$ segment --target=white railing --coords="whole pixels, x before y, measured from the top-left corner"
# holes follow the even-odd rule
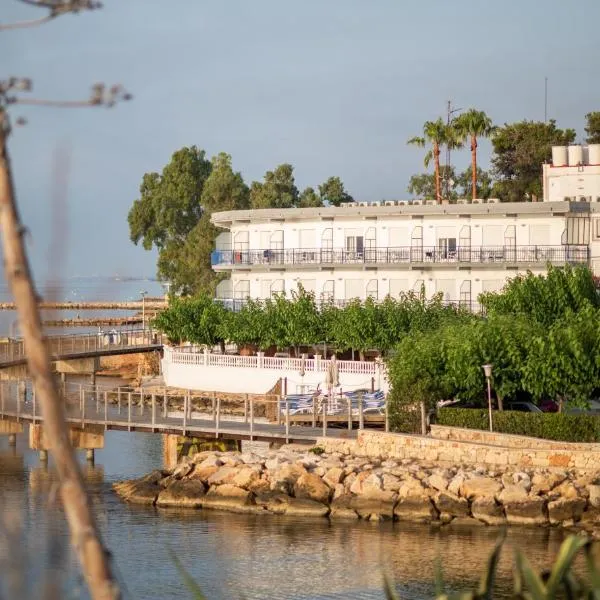
[[[256,356],[245,356],[222,354],[212,354],[207,351],[203,351],[198,348],[193,352],[190,347],[173,348],[165,347],[165,356],[171,364],[177,364],[211,366],[215,367],[258,368],[280,371],[309,372],[325,372],[330,361],[318,357],[310,359],[278,357],[265,357],[261,352]],[[337,360],[338,373],[355,374],[361,374],[371,376],[377,374],[377,363],[364,361],[349,361]]]

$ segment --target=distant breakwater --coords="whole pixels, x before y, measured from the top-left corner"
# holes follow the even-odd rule
[[[140,310],[160,310],[166,308],[167,304],[164,300],[147,300],[143,303],[139,301],[124,302],[114,301],[74,302],[40,302],[37,308],[48,310]],[[16,310],[14,302],[4,302],[0,304],[0,310]]]

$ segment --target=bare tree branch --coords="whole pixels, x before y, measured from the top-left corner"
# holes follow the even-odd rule
[[[87,10],[94,10],[102,8],[102,3],[94,0],[19,0],[25,4],[49,10],[49,14],[41,18],[5,24],[0,23],[0,31],[25,28],[37,26],[48,22],[58,16],[70,13],[75,14]]]

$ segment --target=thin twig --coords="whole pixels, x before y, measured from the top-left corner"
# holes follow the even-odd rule
[[[22,236],[23,229],[19,218],[6,139],[9,130],[6,112],[0,108],[0,222],[5,263],[5,273],[13,295],[27,352],[28,369],[39,399],[43,418],[44,430],[55,458],[56,466],[61,486],[61,495],[74,546],[78,555],[91,597],[95,600],[114,600],[120,597],[119,589],[111,571],[108,555],[103,545],[94,517],[90,501],[85,489],[83,478],[70,441],[64,410],[52,372],[50,355],[43,337],[41,320],[35,291]]]
[[[48,15],[41,18],[28,20],[5,24],[0,23],[0,31],[4,31],[16,29],[27,28],[37,26],[46,23],[55,18],[55,15]]]
[[[64,101],[29,98],[15,98],[9,103],[13,104],[39,106],[69,108],[73,108],[88,107],[100,104],[100,102],[89,99],[90,100],[70,100]]]

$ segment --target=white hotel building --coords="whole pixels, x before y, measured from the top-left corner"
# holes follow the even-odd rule
[[[212,222],[224,230],[218,237],[212,259],[213,270],[231,276],[218,285],[217,298],[237,304],[248,298],[267,298],[276,293],[291,292],[300,284],[319,298],[343,302],[351,299],[372,297],[378,300],[412,290],[418,292],[424,287],[427,297],[440,292],[446,301],[475,307],[480,292],[500,290],[508,278],[527,271],[544,273],[547,265],[588,264],[600,275],[600,145],[553,147],[553,163],[543,166],[544,199],[540,202],[502,203],[495,199],[476,201],[460,200],[455,204],[436,204],[432,201],[389,201],[381,203],[353,203],[339,207],[245,210],[213,213]]]

